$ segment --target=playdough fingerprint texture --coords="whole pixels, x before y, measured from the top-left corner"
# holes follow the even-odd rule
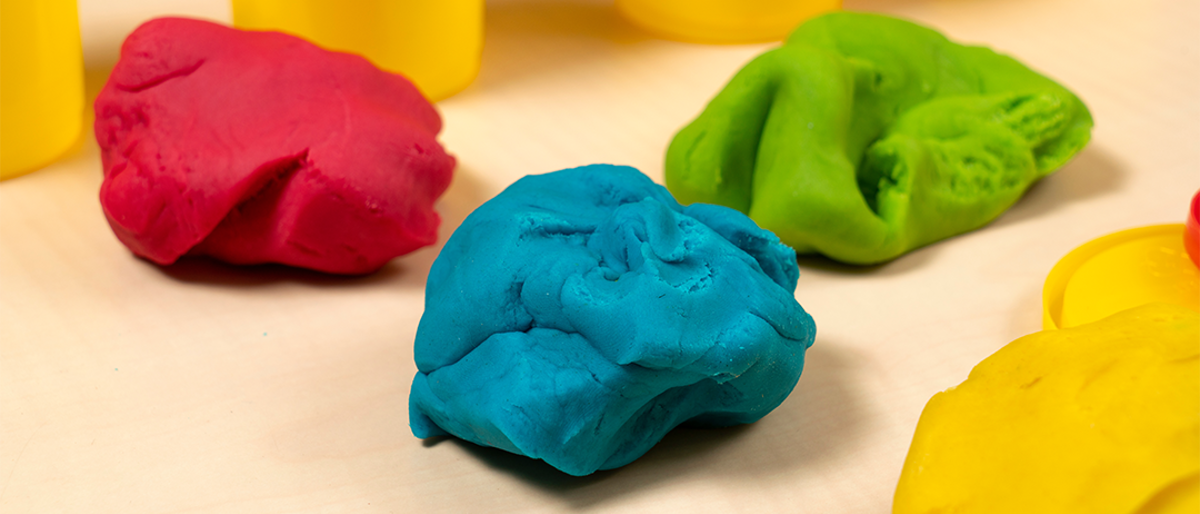
[[[360,56],[326,51],[300,39],[280,33],[240,31],[204,21],[166,18],[146,22],[123,43],[121,58],[95,103],[95,132],[102,154],[105,178],[99,195],[107,218],[118,238],[136,254],[160,264],[169,264],[186,254],[208,255],[235,264],[274,262],[329,272],[353,274],[373,271],[394,257],[434,242],[439,219],[432,204],[448,185],[455,162],[435,139],[442,125],[438,113],[404,77],[378,70]]]
[[[1200,505],[1200,315],[1184,307],[1160,303],[1135,308],[1080,327],[1045,331],[1015,340],[979,364],[961,385],[933,396],[921,415],[895,496],[894,513],[1043,513],[1136,514],[1196,513]]]
[[[814,341],[815,325],[793,296],[799,274],[793,251],[737,211],[714,205],[680,206],[669,193],[633,168],[595,165],[523,178],[472,213],[454,233],[431,268],[426,291],[426,308],[415,339],[416,374],[410,396],[410,424],[415,435],[424,438],[448,433],[469,441],[542,460],[567,473],[578,476],[622,466],[641,456],[678,424],[722,426],[754,422],[779,405],[798,382],[806,350]]]
[[[843,262],[865,264],[884,262],[917,247],[983,226],[1011,206],[1033,182],[1063,165],[1089,141],[1092,120],[1086,106],[1071,92],[1010,58],[981,47],[957,45],[933,30],[908,22],[877,15],[843,12],[816,17],[797,28],[782,47],[759,56],[738,73],[697,118],[674,137],[666,157],[666,185],[681,202],[715,203],[739,209],[803,254],[820,253]]]

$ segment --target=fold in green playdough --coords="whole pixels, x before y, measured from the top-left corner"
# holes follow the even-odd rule
[[[1033,182],[1062,166],[1088,143],[1093,122],[1087,107],[1068,90],[1009,57],[983,47],[958,45],[930,28],[879,15],[843,12],[815,18],[797,28],[782,47],[767,52],[750,62],[671,143],[666,158],[666,183],[680,203],[714,203],[738,209],[802,254],[819,253],[846,263],[869,264],[892,259],[910,250],[985,225],[1011,206]]]

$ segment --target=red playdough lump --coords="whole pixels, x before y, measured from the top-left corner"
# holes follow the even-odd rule
[[[95,133],[102,152],[104,179],[99,195],[107,220],[119,239],[136,254],[160,264],[170,264],[185,254],[206,255],[237,264],[274,262],[334,273],[355,274],[374,271],[396,256],[433,243],[440,220],[432,205],[448,186],[455,162],[435,139],[442,126],[438,113],[406,78],[379,70],[359,56],[327,51],[295,37],[279,33],[242,31],[199,20],[164,18],[144,23],[125,40],[119,61],[95,103]]]

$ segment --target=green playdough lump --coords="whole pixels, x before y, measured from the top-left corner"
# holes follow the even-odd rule
[[[912,249],[983,226],[1011,206],[1033,182],[1059,168],[1087,144],[1093,122],[1087,107],[1068,90],[1007,56],[982,47],[955,44],[932,29],[881,15],[842,12],[815,18],[797,28],[782,47],[764,53],[742,69],[695,120],[674,137],[666,157],[666,185],[681,203],[713,203],[739,209],[802,254],[819,253],[846,263],[869,264],[890,260]]]

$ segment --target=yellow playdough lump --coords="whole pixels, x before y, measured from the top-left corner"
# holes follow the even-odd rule
[[[1013,341],[977,365],[963,384],[933,396],[923,411],[897,487],[893,513],[1118,513],[1155,514],[1200,512],[1200,315],[1188,308],[1159,303],[1128,310],[1099,321],[1073,328],[1040,332]]]

